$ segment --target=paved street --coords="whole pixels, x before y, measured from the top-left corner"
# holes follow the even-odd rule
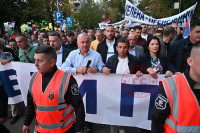
[[[10,124],[10,120],[7,121],[4,125],[9,129],[11,133],[22,133],[22,128],[23,124],[24,116],[20,118],[15,124],[11,125]],[[101,125],[97,124],[94,124],[93,129],[94,133],[110,133],[110,126]],[[140,129],[136,128],[126,127],[125,129],[126,133],[141,133]],[[31,125],[31,133],[33,133],[35,124],[34,120],[33,123]]]

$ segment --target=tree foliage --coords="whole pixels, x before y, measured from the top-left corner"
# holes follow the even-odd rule
[[[38,25],[38,27],[40,27],[45,24],[40,22],[43,20],[54,24],[53,12],[58,10],[56,4],[56,0],[0,0],[0,26],[3,27],[3,23],[6,22],[16,21],[16,25],[15,28],[19,31],[20,31],[20,27],[22,24],[26,24],[27,22]],[[63,11],[63,15],[66,16],[70,16],[72,12],[71,11],[71,10],[73,6],[68,0],[60,0],[60,2],[59,6],[61,11]],[[2,32],[4,29],[5,28],[1,28]]]
[[[101,9],[99,4],[98,3],[94,3],[92,0],[88,0],[86,4],[85,3],[77,13],[76,15],[75,13],[75,18],[77,23],[77,25],[78,23],[81,28],[97,27],[99,22],[101,22],[102,14],[102,9]]]
[[[122,18],[123,20],[122,15],[125,14],[125,0],[103,0],[103,2],[101,3],[104,10],[105,18],[107,18],[111,17],[111,23],[114,23],[122,20]]]
[[[111,17],[111,22],[109,23],[113,23],[123,20],[122,15],[125,14],[125,0],[102,0],[101,2],[97,3],[95,3],[91,0],[89,0],[77,13],[75,16],[76,21],[80,26],[82,28],[94,27],[98,27],[98,23],[102,22],[102,21]]]
[[[156,18],[162,18],[169,17],[175,15],[179,13],[179,11],[178,9],[174,9],[174,2],[177,2],[173,0],[141,0],[140,5],[139,3],[138,8],[146,13],[146,14]],[[181,0],[181,6],[180,10],[181,12],[187,9],[193,5],[198,1],[194,0],[189,0],[191,1],[185,0]],[[200,13],[200,8],[199,3],[196,7],[195,12],[193,16],[193,19],[196,19],[200,17],[199,11]]]

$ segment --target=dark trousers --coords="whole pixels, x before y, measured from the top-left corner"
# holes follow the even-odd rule
[[[89,122],[86,121],[85,124],[85,128],[91,130],[92,130],[93,123]]]
[[[10,131],[2,124],[0,124],[0,133],[10,133]]]

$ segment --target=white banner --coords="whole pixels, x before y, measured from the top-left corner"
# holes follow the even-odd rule
[[[29,83],[29,79],[30,79],[32,73],[38,70],[36,68],[34,65],[35,64],[25,63],[16,62],[12,62],[5,65],[0,65],[0,75],[1,79],[3,82],[4,87],[8,95],[8,103],[10,104],[14,104],[23,101],[24,101],[26,105],[27,102],[27,95]]]
[[[151,129],[151,112],[154,106],[154,102],[157,95],[159,81],[164,78],[163,75],[159,75],[159,78],[155,80],[148,75],[145,75],[139,78],[131,74],[126,73],[122,75],[114,74],[107,75],[99,74],[73,75],[78,82],[80,92],[83,97],[86,113],[86,120],[91,122],[103,124],[125,126],[138,127],[146,129]],[[31,74],[37,70],[34,64],[16,62],[12,62],[6,65],[0,65],[0,77],[2,80],[7,93],[9,94],[9,102],[13,104],[24,100],[26,104],[27,98],[28,86]]]
[[[137,25],[139,25],[139,23],[134,23],[130,21],[124,20],[111,24],[99,23],[98,22],[99,26],[100,29],[104,29],[107,27],[105,26],[111,25],[115,27],[113,28],[120,27],[123,23],[125,21],[126,21],[124,26],[127,27],[133,27]]]
[[[166,18],[156,19],[149,16],[145,14],[136,7],[130,2],[127,0],[126,0],[125,13],[125,20],[127,20],[140,23],[144,23],[150,25],[154,25],[163,26],[170,25],[174,23],[178,23],[181,26],[185,26],[188,18],[191,18],[193,14],[196,7],[197,3],[191,7],[184,11],[179,14]]]

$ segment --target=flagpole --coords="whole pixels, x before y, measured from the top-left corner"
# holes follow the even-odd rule
[[[59,12],[59,0],[57,0],[57,8]]]
[[[181,0],[180,0],[179,4],[180,2],[179,7],[179,12],[180,14],[181,4]]]

